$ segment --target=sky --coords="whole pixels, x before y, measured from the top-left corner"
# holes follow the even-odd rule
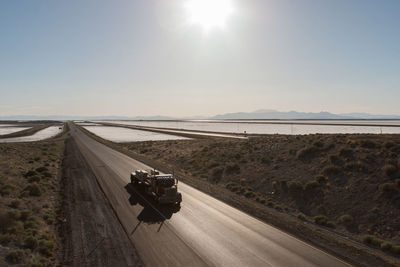
[[[205,116],[241,111],[248,112],[261,109],[292,110],[311,112],[328,111],[334,113],[361,112],[400,115],[400,1],[392,0],[231,0],[232,13],[226,20],[224,26],[207,29],[191,21],[188,13],[187,0],[71,0],[65,1],[43,0],[2,0],[0,4],[0,116],[18,115],[123,116],[156,115],[185,117],[198,115]]]

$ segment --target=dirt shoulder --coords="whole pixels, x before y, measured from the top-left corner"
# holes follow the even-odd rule
[[[283,230],[355,265],[362,266],[398,266],[399,260],[390,250],[382,251],[380,245],[387,241],[396,249],[396,232],[393,228],[398,217],[394,198],[379,190],[380,184],[394,181],[396,176],[375,180],[368,179],[374,172],[379,178],[383,167],[390,163],[395,164],[395,152],[398,146],[396,137],[388,136],[378,141],[373,141],[381,151],[369,151],[368,146],[372,146],[367,137],[358,135],[350,136],[335,135],[329,136],[314,135],[310,136],[271,136],[260,139],[241,140],[211,139],[176,141],[146,142],[119,144],[108,141],[89,133],[93,137],[99,141],[136,159],[165,172],[174,172],[186,183],[249,214]],[[355,212],[352,223],[346,224],[347,220],[339,221],[341,215],[352,214],[352,211],[369,213],[368,207],[380,205],[380,212],[390,212],[393,216],[389,222],[391,227],[384,232],[378,221],[372,222],[373,227],[365,227],[364,221],[359,221]],[[368,154],[383,153],[373,169],[360,176],[362,163],[356,154],[362,153],[361,158],[369,159]],[[364,233],[380,235],[374,242],[364,244],[362,238]],[[339,156],[336,168],[344,168],[336,176],[329,172],[335,168],[324,169],[334,164],[330,161],[336,161]],[[353,191],[357,188],[365,191],[365,186],[369,186],[370,194],[374,193],[374,199]],[[318,215],[325,215],[329,224],[316,224]],[[356,153],[352,158],[346,159],[348,150],[342,148],[349,145]],[[295,183],[300,186],[289,189],[289,184]],[[392,159],[387,163],[386,152]],[[354,232],[356,222],[360,224]],[[315,188],[315,182],[321,180]],[[381,231],[372,231],[367,229],[376,229]],[[307,185],[311,181],[313,186]],[[369,216],[366,221],[371,220]]]
[[[66,224],[61,228],[62,235],[65,245],[65,252],[63,258],[63,263],[68,266],[141,266],[143,265],[135,249],[113,211],[108,201],[98,185],[96,178],[71,137],[66,140],[65,156],[63,163],[62,183],[63,201],[62,205],[66,220]]]

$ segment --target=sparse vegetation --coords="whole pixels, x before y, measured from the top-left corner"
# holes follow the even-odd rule
[[[0,144],[0,193],[2,197],[0,203],[0,243],[7,253],[0,254],[0,266],[15,264],[19,266],[53,266],[58,265],[54,252],[55,246],[54,242],[56,230],[55,225],[56,199],[59,181],[51,177],[56,177],[63,152],[63,142],[41,142],[26,144]],[[53,158],[54,165],[45,164]],[[40,236],[47,232],[46,238]],[[41,153],[45,147],[46,154]],[[43,155],[38,158],[38,154]]]
[[[335,166],[326,166],[328,167],[324,167],[322,171],[322,174],[329,176],[332,176],[340,174],[341,170],[339,167]]]
[[[151,149],[152,153],[146,154],[146,159],[155,160],[166,166],[172,166],[179,169],[193,180],[206,179],[216,186],[221,185],[230,191],[242,197],[280,212],[288,213],[301,220],[310,220],[321,226],[327,227],[356,239],[363,239],[365,234],[377,237],[371,242],[381,248],[376,238],[394,245],[389,250],[387,244],[383,245],[382,249],[389,253],[399,249],[396,244],[400,243],[400,238],[394,234],[400,231],[400,225],[397,219],[388,220],[386,214],[393,218],[400,218],[400,204],[397,199],[400,194],[400,158],[400,138],[396,136],[374,135],[327,135],[281,136],[277,135],[243,140],[207,139],[174,142],[169,154],[163,153],[166,148],[170,149],[172,142],[166,141],[150,143],[149,142],[125,144],[120,147],[129,148],[130,152],[140,154],[141,149]]]
[[[353,222],[354,219],[353,218],[351,215],[346,214],[341,216],[338,219],[338,223],[345,225],[348,225]]]
[[[328,222],[328,218],[324,215],[318,215],[314,217],[314,222],[317,224],[321,225],[326,226]]]
[[[24,252],[21,250],[12,250],[8,252],[5,259],[10,263],[14,264],[23,262],[24,256]]]
[[[396,190],[396,186],[395,183],[387,182],[389,183],[384,183],[379,186],[379,189],[383,192],[394,192],[392,191]]]
[[[289,191],[292,195],[300,195],[303,191],[303,186],[301,182],[297,181],[292,181],[288,183],[288,187]]]
[[[389,164],[385,165],[382,169],[383,173],[387,176],[389,177],[393,175],[397,172],[397,167],[391,164]]]

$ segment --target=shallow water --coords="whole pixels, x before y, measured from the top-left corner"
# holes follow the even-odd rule
[[[119,127],[105,126],[84,126],[82,127],[104,139],[119,143],[126,142],[152,141],[173,140],[179,140],[190,139],[188,138],[171,135],[159,133],[150,132],[124,128]]]
[[[348,133],[353,134],[359,133],[380,134],[400,134],[400,127],[389,127],[392,125],[400,125],[400,120],[392,121],[362,120],[357,121],[339,120],[333,121],[237,121],[233,122],[197,121],[103,121],[105,122],[122,124],[166,128],[206,131],[233,133],[266,134],[284,134],[291,135],[314,134],[318,133],[325,134],[344,134]],[[358,124],[369,124],[373,125],[382,124],[389,125],[384,127],[378,126],[367,126],[355,125]],[[344,124],[355,124],[353,125],[321,125],[321,123]],[[313,125],[309,125],[304,123],[313,123]],[[276,124],[278,122],[281,124]]]
[[[14,125],[10,125],[0,124],[0,135],[3,135],[12,133],[24,130],[31,128],[32,127],[17,127]]]
[[[80,126],[101,126],[102,124],[87,122],[77,122],[75,121],[76,124]]]
[[[50,138],[55,136],[63,131],[63,127],[61,126],[51,126],[49,127],[39,131],[32,135],[28,136],[19,137],[11,138],[0,139],[0,143],[19,142],[29,142],[38,141]]]

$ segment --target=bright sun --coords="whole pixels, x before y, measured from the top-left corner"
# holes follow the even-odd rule
[[[200,25],[206,32],[215,28],[224,28],[227,20],[232,14],[234,10],[232,5],[231,0],[187,0],[185,7],[187,11],[188,19],[190,23]]]

